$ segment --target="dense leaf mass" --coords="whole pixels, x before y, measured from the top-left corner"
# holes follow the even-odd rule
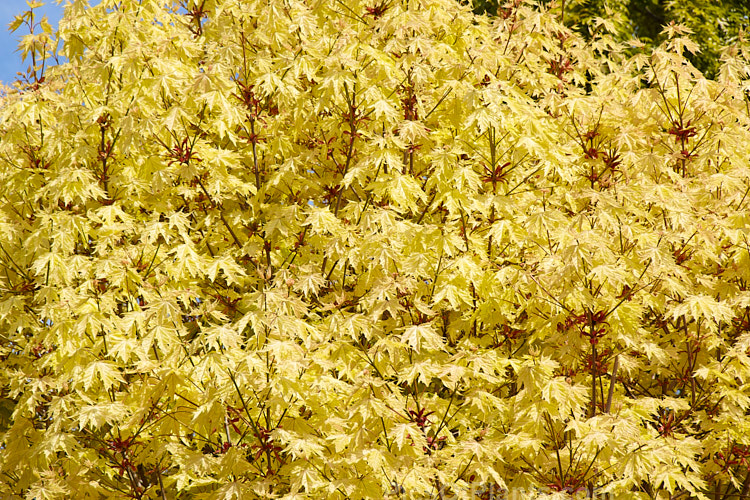
[[[73,0],[57,32],[44,23],[21,42],[31,69],[0,100],[0,495],[4,498],[483,498],[507,491],[559,498],[610,493],[613,498],[714,498],[748,494],[750,445],[750,194],[749,46],[728,47],[716,80],[707,80],[683,55],[696,47],[678,24],[667,27],[663,45],[634,57],[610,35],[607,19],[588,41],[559,22],[558,14],[515,0],[492,21],[451,0],[206,0],[175,3],[162,0],[105,0],[95,7]],[[56,49],[68,60],[53,65]]]

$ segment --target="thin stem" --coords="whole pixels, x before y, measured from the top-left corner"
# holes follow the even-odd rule
[[[608,394],[607,401],[604,410],[605,413],[610,413],[614,390],[615,382],[616,384],[617,373],[619,366],[619,355],[616,355],[614,361]]]

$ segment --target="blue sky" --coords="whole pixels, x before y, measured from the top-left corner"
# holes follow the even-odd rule
[[[13,34],[9,33],[8,26],[13,20],[16,15],[28,9],[26,0],[0,0],[0,81],[8,85],[15,79],[17,72],[24,71],[28,66],[28,61],[22,64],[20,54],[16,51],[19,37],[26,34],[23,26]],[[47,0],[44,6],[35,10],[40,20],[42,15],[46,15],[52,25],[56,27],[63,13],[63,5],[57,5],[56,0]]]

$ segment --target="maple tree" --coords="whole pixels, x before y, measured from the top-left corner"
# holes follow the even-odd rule
[[[546,498],[742,498],[750,492],[750,276],[749,47],[742,39],[726,49],[716,79],[706,79],[684,56],[698,48],[679,24],[665,27],[663,44],[632,56],[605,18],[588,40],[560,22],[558,11],[514,0],[490,20],[451,0],[344,0],[333,2],[286,0],[105,0],[97,5],[71,0],[58,29],[34,17],[35,3],[10,26],[30,28],[19,47],[31,68],[1,97],[0,114],[0,494],[5,498],[487,498],[521,490]]]

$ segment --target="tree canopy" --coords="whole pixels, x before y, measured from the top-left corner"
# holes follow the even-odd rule
[[[611,18],[594,18],[588,33],[572,28],[558,6],[510,2],[495,17],[479,16],[454,0],[168,0],[72,0],[58,29],[34,18],[33,7],[12,25],[33,28],[20,42],[29,74],[3,91],[0,109],[0,496],[11,499],[96,498],[494,498],[522,493],[524,498],[744,498],[750,491],[750,241],[750,110],[750,46],[741,38],[725,48],[715,78],[708,79],[688,59],[699,48],[684,26],[668,24],[652,48],[634,51]]]
[[[750,27],[750,4],[743,0],[728,0],[724,1],[704,0],[556,0],[543,2],[548,9],[557,9],[565,24],[581,33],[585,37],[590,38],[596,28],[596,18],[607,19],[615,25],[614,35],[621,43],[635,37],[643,43],[646,51],[650,51],[664,40],[663,27],[672,23],[680,24],[690,30],[692,39],[698,43],[700,52],[686,54],[690,61],[710,78],[716,77],[722,55],[722,49],[738,41]],[[502,14],[505,2],[494,0],[473,0],[474,12],[492,15]]]

